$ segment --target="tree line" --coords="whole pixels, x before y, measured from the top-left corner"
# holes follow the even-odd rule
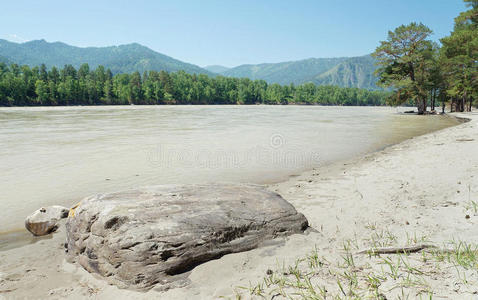
[[[389,31],[387,40],[382,42],[373,54],[378,61],[379,67],[376,72],[379,78],[379,85],[393,90],[389,103],[397,105],[410,102],[415,103],[419,114],[427,113],[427,105],[434,111],[436,104],[440,101],[444,113],[446,102],[450,103],[451,111],[471,111],[473,103],[478,100],[478,0],[464,0],[469,10],[461,13],[455,20],[454,29],[449,36],[441,39],[441,47],[429,39],[433,31],[421,23],[412,23],[400,26],[393,31]]]
[[[143,73],[119,74],[113,75],[109,69],[99,66],[95,69],[91,69],[87,64],[83,64],[77,71],[72,65],[66,65],[62,70],[53,67],[49,70],[43,65],[36,67],[0,64],[0,106],[45,106],[68,105],[126,105],[133,104],[137,105],[156,104],[311,104],[334,105],[384,105],[389,93],[382,91],[369,91],[364,89],[350,88],[342,88],[335,86],[319,86],[309,83],[297,86],[289,85],[269,84],[263,80],[251,80],[246,78],[212,77],[202,74],[189,74],[182,71],[172,73],[152,71]]]

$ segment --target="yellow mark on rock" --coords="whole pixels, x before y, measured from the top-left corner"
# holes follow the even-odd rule
[[[75,216],[75,212],[78,207],[80,206],[81,202],[77,203],[77,204],[70,208],[69,212],[68,217],[73,217]]]

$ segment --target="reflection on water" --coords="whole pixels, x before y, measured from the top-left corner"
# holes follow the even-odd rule
[[[23,227],[24,217],[39,207],[54,204],[70,206],[86,195],[151,184],[215,182],[219,181],[264,183],[284,180],[289,175],[332,161],[375,150],[413,136],[456,124],[454,119],[442,117],[426,117],[397,114],[397,110],[390,108],[294,106],[125,106],[121,107],[4,108],[0,109],[0,164],[2,179],[0,183],[0,229],[7,230]]]

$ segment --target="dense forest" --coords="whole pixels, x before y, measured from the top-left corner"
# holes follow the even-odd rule
[[[478,0],[464,0],[469,10],[461,13],[455,20],[454,29],[450,35],[440,40],[442,45],[441,47],[429,39],[433,31],[421,23],[412,23],[400,26],[393,31],[389,32],[387,40],[382,42],[373,55],[378,61],[379,67],[376,72],[379,77],[379,84],[393,90],[391,103],[397,105],[411,101],[415,103],[419,114],[427,113],[427,106],[431,106],[432,112],[439,100],[444,111],[446,101],[451,104],[451,111],[471,111],[473,103],[478,99]]]
[[[34,67],[12,63],[11,59],[0,56],[0,106],[75,105],[174,104],[310,104],[333,105],[415,105],[420,115],[426,113],[429,105],[434,112],[436,106],[441,105],[444,112],[446,102],[450,103],[451,111],[469,111],[478,100],[478,0],[463,0],[469,9],[456,17],[454,29],[449,36],[441,39],[441,46],[431,40],[432,30],[419,22],[400,26],[388,34],[387,40],[383,41],[372,55],[351,59],[314,59],[276,64],[250,65],[241,66],[224,72],[227,76],[245,76],[253,79],[218,76],[207,76],[212,74],[205,70],[206,74],[199,74],[193,70],[190,74],[183,71],[166,72],[180,68],[192,67],[136,44],[113,48],[72,48],[67,45],[42,41],[35,42],[39,49],[51,49],[50,57],[75,57],[78,68],[68,63],[61,69],[54,66],[48,67],[44,64]],[[113,52],[129,57],[132,49],[138,59],[145,55],[156,62],[155,66],[164,71],[150,71],[153,65],[148,65],[146,72],[120,73],[97,64],[99,58],[114,57]],[[31,54],[30,43],[21,44],[7,43],[10,55]],[[378,67],[374,73],[378,78],[377,84],[386,90],[374,91],[355,88],[343,88],[327,84],[350,86],[373,87],[376,79],[371,73],[374,60]],[[283,74],[305,76],[299,82],[309,82],[294,86],[294,79]],[[91,69],[87,63],[80,65],[79,60],[85,61],[86,57],[95,63],[96,68]],[[137,65],[133,63],[127,70],[137,70]],[[278,84],[279,79],[286,80],[282,85]],[[306,74],[316,74],[323,72],[315,77]],[[268,78],[269,82],[265,80],[253,78]]]
[[[372,91],[355,88],[342,88],[335,86],[317,86],[311,83],[296,86],[292,84],[288,85],[270,84],[263,80],[251,80],[246,78],[210,77],[204,74],[189,74],[183,71],[169,73],[165,71],[151,71],[141,74],[137,72],[129,74],[113,74],[110,70],[100,66],[93,70],[86,64],[81,65],[77,71],[72,65],[67,65],[60,70],[53,66],[49,71],[44,64],[39,67],[19,66],[13,63],[9,66],[0,62],[0,106],[80,105],[175,104],[311,104],[334,105],[385,105],[390,93],[383,91]]]

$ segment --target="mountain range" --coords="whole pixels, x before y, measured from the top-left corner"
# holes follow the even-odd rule
[[[211,72],[219,74],[223,73],[232,68],[229,68],[224,66],[218,65],[210,65],[203,68]]]
[[[252,65],[248,64],[230,68],[217,65],[208,66],[203,68],[193,64],[183,62],[166,55],[156,52],[145,46],[135,43],[117,46],[101,47],[78,47],[59,42],[50,43],[44,40],[36,40],[23,43],[16,43],[0,39],[0,62],[15,63],[22,65],[37,66],[43,63],[49,68],[53,66],[62,67],[66,64],[70,64],[77,68],[83,63],[87,63],[93,68],[99,65],[103,65],[114,73],[130,73],[136,71],[142,72],[151,70],[172,72],[183,70],[188,73],[205,74],[210,76],[245,77],[252,79],[262,79],[270,83],[275,83],[286,85],[293,83],[297,85],[309,82],[321,85],[337,85],[343,87],[355,87],[369,89],[377,89],[375,77],[373,73],[375,69],[374,60],[370,55],[355,57],[327,58],[311,58],[302,60],[276,63],[268,63]]]
[[[11,64],[11,62],[6,58],[2,56],[0,56],[0,63]]]
[[[310,82],[321,85],[336,85],[344,87],[354,87],[370,89],[378,89],[375,84],[376,79],[373,73],[375,71],[374,60],[369,54],[365,56],[348,58],[347,57],[337,58],[312,58],[303,60],[277,63],[272,63],[252,65],[242,65],[234,68],[228,69],[220,73],[225,76],[236,77],[247,77],[251,79],[263,79],[270,83],[278,83],[284,85],[292,83],[299,84]]]
[[[114,73],[130,73],[136,71],[142,72],[152,70],[163,70],[171,72],[183,70],[189,73],[202,73],[210,75],[215,74],[197,66],[184,62],[154,51],[145,46],[135,43],[117,46],[101,47],[77,47],[58,42],[49,43],[44,40],[36,40],[23,43],[15,43],[0,39],[0,55],[12,62],[22,65],[37,66],[44,63],[49,69],[53,66],[62,67],[67,64],[70,64],[77,68],[83,63],[87,63],[94,68],[100,65],[110,69]]]

